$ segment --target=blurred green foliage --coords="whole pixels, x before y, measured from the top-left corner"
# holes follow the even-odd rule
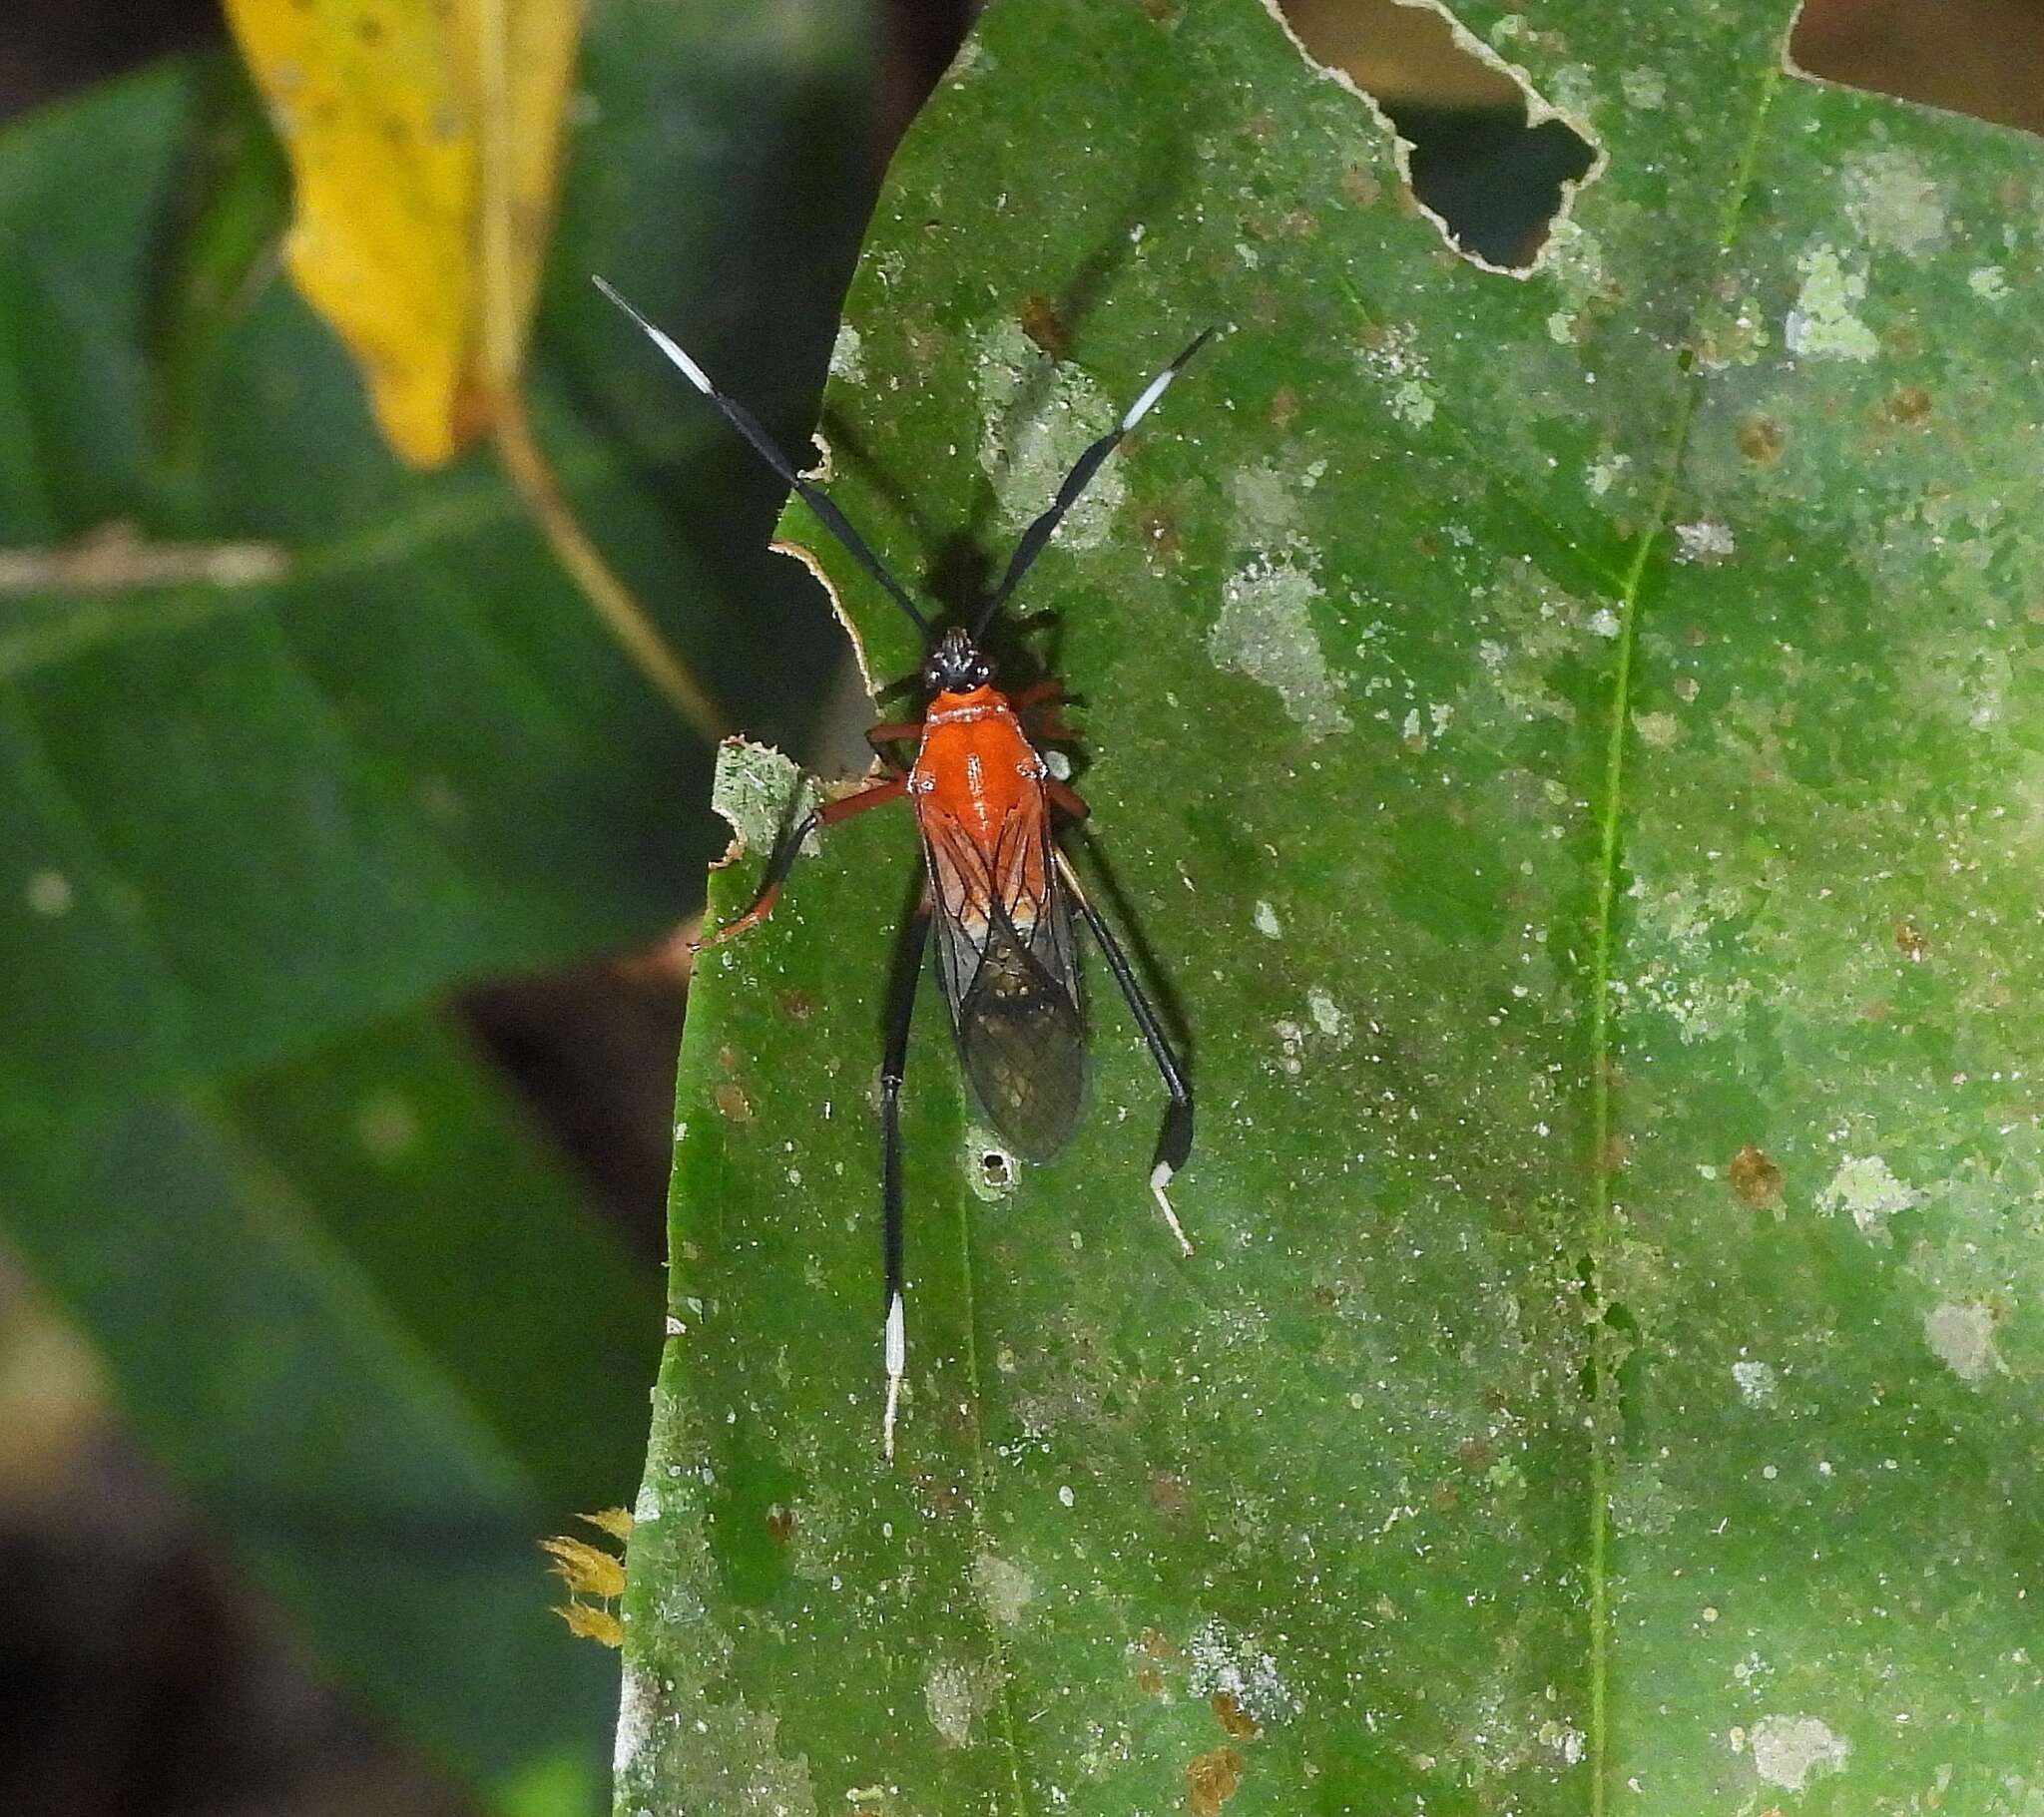
[[[402,472],[375,439],[349,362],[273,269],[286,201],[275,146],[230,64],[172,63],[16,122],[0,138],[0,545],[21,567],[95,536],[98,567],[0,601],[0,1234],[93,1337],[138,1432],[331,1668],[499,1811],[585,1813],[602,1802],[615,1687],[611,1661],[560,1627],[534,1542],[580,1510],[627,1498],[643,1453],[659,1294],[587,1213],[581,1190],[438,1005],[452,986],[662,936],[691,910],[723,833],[704,809],[711,758],[608,642],[484,457],[429,478]],[[637,341],[587,282],[598,268],[671,322],[791,441],[809,419],[868,179],[869,22],[863,9],[806,3],[710,7],[627,0],[593,10],[531,384],[538,427],[586,524],[690,660],[755,730],[798,742],[840,648],[812,589],[764,550],[777,495],[636,365]],[[205,579],[207,551],[242,578]]]

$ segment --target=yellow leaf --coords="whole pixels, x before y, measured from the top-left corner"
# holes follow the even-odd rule
[[[582,13],[582,0],[227,0],[230,21],[286,149],[294,176],[295,211],[285,254],[294,282],[347,343],[364,374],[381,431],[403,459],[425,467],[445,462],[491,425],[520,364],[554,204],[561,124]]]

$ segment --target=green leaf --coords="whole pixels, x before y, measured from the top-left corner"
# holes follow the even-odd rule
[[[662,935],[688,915],[722,831],[704,810],[710,760],[599,629],[484,457],[429,480],[399,472],[372,432],[348,361],[287,287],[245,283],[274,200],[252,124],[187,223],[198,167],[222,149],[214,68],[179,62],[7,127],[0,159],[0,551],[21,558],[123,524],[102,581],[81,591],[0,595],[0,1228],[94,1340],[140,1437],[333,1671],[497,1813],[584,1813],[601,1800],[615,1692],[609,1659],[566,1634],[536,1541],[625,1493],[642,1455],[657,1305],[502,1090],[430,1007],[456,984]],[[739,471],[587,280],[603,269],[792,432],[820,375],[864,175],[853,159],[790,182],[809,143],[862,144],[868,96],[865,10],[808,2],[709,8],[627,0],[592,11],[570,174],[535,355],[537,429],[590,531],[736,711],[796,736],[839,653],[791,565],[724,541],[763,542],[775,506],[771,479]],[[256,551],[244,583],[153,585],[124,551]]]
[[[927,993],[908,1065],[909,1395],[895,1467],[880,1461],[875,1067],[888,946],[915,862],[909,826],[861,816],[798,867],[774,919],[702,966],[683,1057],[673,1214],[675,1314],[632,1556],[619,1812],[1472,1811],[2001,1809],[2034,1793],[2041,1629],[2028,1580],[2039,1547],[2037,971],[2039,372],[2037,143],[1784,74],[1789,7],[1466,9],[1462,20],[1596,141],[1604,160],[1524,278],[1460,260],[1401,196],[1385,134],[1249,0],[1148,7],[1014,0],[992,11],[899,157],[854,288],[828,415],[842,505],[913,581],[999,559],[1070,460],[1199,324],[1228,328],[1126,446],[1024,592],[1051,627],[1008,634],[1009,680],[1052,666],[1083,697],[1088,871],[1107,871],[1191,1040],[1202,1136],[1175,1196],[1197,1254],[1177,1256],[1144,1190],[1162,1095],[1100,965],[1090,964],[1098,1085],[1088,1126],[1063,1159],[995,1187]],[[884,680],[910,670],[914,644],[878,593],[795,511]],[[749,861],[712,892],[728,917],[758,877]]]
[[[156,1095],[53,1118],[33,1141],[0,1145],[0,1185],[10,1242],[90,1332],[109,1363],[127,1417],[256,1579],[292,1614],[321,1658],[497,1810],[589,1811],[599,1795],[611,1674],[593,1649],[574,1647],[552,1614],[536,1543],[576,1511],[615,1497],[628,1481],[658,1307],[581,1207],[574,1187],[521,1130],[512,1108],[449,1036],[422,1022],[365,1032],[314,1062],[254,1078],[231,1091]],[[554,1787],[546,1802],[522,1802],[535,1781]]]

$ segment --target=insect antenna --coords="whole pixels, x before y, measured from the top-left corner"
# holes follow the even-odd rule
[[[1160,399],[1173,380],[1218,330],[1211,326],[1200,333],[1144,390],[1113,430],[1097,439],[1084,450],[1059,488],[1051,506],[1026,527],[1001,580],[982,607],[970,630],[973,643],[980,644],[1000,607],[1009,598],[1109,455]]]
[[[592,276],[601,293],[627,314],[696,388],[707,397],[770,469],[806,503],[841,546],[874,578],[915,626],[926,647],[934,645],[934,634],[928,620],[830,498],[795,469],[750,412],[736,400],[717,390],[698,363],[674,340],[632,305],[601,275]]]

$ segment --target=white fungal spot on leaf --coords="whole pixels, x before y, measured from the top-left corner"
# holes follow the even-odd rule
[[[1297,1713],[1302,1707],[1302,1698],[1286,1683],[1275,1659],[1254,1636],[1240,1632],[1217,1618],[1204,1623],[1187,1641],[1188,1689],[1193,1695],[1205,1698],[1223,1691],[1233,1696],[1240,1707],[1258,1722],[1266,1725]]]
[[[1736,551],[1736,541],[1730,527],[1720,522],[1701,520],[1694,523],[1675,526],[1678,543],[1676,559],[1681,563],[1713,564],[1730,558]]]
[[[1776,1403],[1778,1381],[1777,1374],[1773,1367],[1763,1361],[1743,1360],[1732,1364],[1732,1373],[1743,1400],[1750,1406],[1770,1406]]]
[[[1769,1715],[1758,1720],[1751,1733],[1752,1754],[1760,1778],[1790,1791],[1801,1791],[1812,1775],[1842,1769],[1850,1753],[1850,1741],[1832,1731],[1821,1719],[1805,1715]]]

